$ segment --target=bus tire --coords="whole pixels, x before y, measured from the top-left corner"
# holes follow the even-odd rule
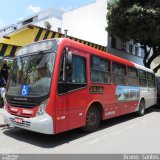
[[[100,112],[98,107],[94,106],[93,106],[91,107],[90,107],[87,113],[86,118],[86,122],[84,123],[86,123],[84,127],[83,126],[83,131],[91,133],[89,132],[93,132],[97,130],[99,126],[100,122]]]
[[[142,98],[139,104],[138,116],[143,116],[145,113],[145,102]]]

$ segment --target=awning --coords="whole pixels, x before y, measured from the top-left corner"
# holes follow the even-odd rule
[[[32,25],[28,25],[26,26],[21,28],[11,33],[6,35],[1,38],[0,39],[0,55],[7,55],[14,56],[15,54],[15,53],[19,47],[27,45],[37,41],[53,38],[63,38],[65,37],[64,34],[63,34],[50,30],[40,27]],[[77,41],[86,45],[97,49],[102,51],[106,51],[106,47],[80,39],[74,37],[68,36],[66,37],[69,38],[75,41]]]
[[[16,53],[20,47],[21,46],[17,46],[5,44],[0,43],[0,56],[4,57],[8,56],[6,57],[14,57]]]
[[[38,27],[38,31],[34,40],[34,41],[38,41],[46,39],[55,38],[64,38],[65,36],[66,35],[50,30],[46,30],[48,29]],[[67,38],[68,38],[81,43],[86,45],[97,49],[102,51],[106,51],[106,47],[101,45],[96,44],[91,42],[76,38],[75,37],[67,36]]]

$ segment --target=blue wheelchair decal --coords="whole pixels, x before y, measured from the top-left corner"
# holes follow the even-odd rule
[[[21,96],[27,96],[28,94],[28,85],[22,85],[21,94]]]

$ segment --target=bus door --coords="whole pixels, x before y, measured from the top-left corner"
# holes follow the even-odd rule
[[[80,127],[84,125],[85,123],[85,117],[86,97],[88,92],[87,87],[87,83],[86,58],[83,56],[84,54],[77,51],[75,55],[75,51],[70,49],[69,53],[73,53],[72,54],[69,61],[65,60],[66,53],[64,53],[61,63],[59,75],[58,90],[58,92],[56,100],[56,111],[57,109],[56,116],[56,133],[71,129]]]

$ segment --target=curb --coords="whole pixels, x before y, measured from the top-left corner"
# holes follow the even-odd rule
[[[4,109],[0,108],[0,128],[6,127],[5,126],[5,124],[4,124],[3,120],[2,116],[3,118],[2,114],[2,110]]]

